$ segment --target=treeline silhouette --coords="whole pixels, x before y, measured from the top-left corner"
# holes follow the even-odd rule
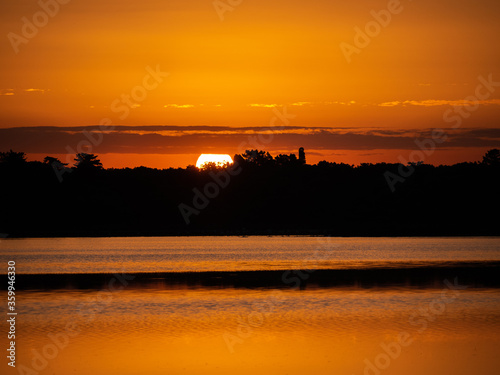
[[[0,217],[0,232],[12,237],[35,236],[101,236],[303,234],[349,236],[499,235],[500,189],[500,150],[489,150],[480,162],[435,166],[419,162],[406,165],[385,163],[353,165],[323,161],[313,165],[306,164],[305,151],[301,149],[297,158],[295,154],[272,156],[266,151],[250,150],[234,157],[235,164],[231,166],[206,165],[202,170],[192,166],[159,170],[145,167],[117,169],[104,169],[97,155],[81,153],[76,155],[74,165],[70,167],[47,155],[43,162],[27,162],[24,152],[0,152],[0,191],[2,199],[2,213]]]

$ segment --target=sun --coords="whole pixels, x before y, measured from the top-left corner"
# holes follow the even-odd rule
[[[196,167],[201,169],[205,165],[209,163],[214,163],[219,166],[223,166],[227,164],[232,164],[233,162],[232,158],[227,154],[201,154],[198,159],[196,163]]]

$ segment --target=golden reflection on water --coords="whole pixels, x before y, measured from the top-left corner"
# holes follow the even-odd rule
[[[498,237],[428,238],[359,238],[294,236],[202,237],[183,237],[51,238],[8,239],[0,241],[0,263],[15,259],[18,266],[18,273],[52,273],[181,272],[254,270],[323,269],[387,266],[392,264],[430,262],[500,260],[500,241]]]
[[[496,290],[471,289],[462,291],[451,301],[439,304],[442,289],[369,289],[343,288],[297,290],[247,289],[131,288],[107,295],[91,290],[29,291],[20,293],[19,302],[23,307],[18,325],[18,364],[31,368],[34,353],[49,354],[50,359],[38,357],[39,373],[60,375],[117,374],[331,374],[424,374],[497,374],[500,363],[498,348],[500,341],[500,293]],[[380,345],[395,345],[401,332],[405,332],[410,343],[390,358]],[[52,344],[54,338],[60,345],[55,356]],[[368,362],[384,365],[365,370]],[[67,331],[68,323],[72,323],[75,331]]]

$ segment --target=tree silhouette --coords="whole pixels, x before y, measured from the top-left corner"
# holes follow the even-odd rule
[[[187,166],[186,169],[187,171],[194,172],[198,172],[199,170],[195,165],[191,164]]]
[[[69,164],[67,163],[63,163],[57,158],[52,157],[48,156],[46,156],[43,161],[44,164],[53,165],[55,162],[55,165],[60,166],[66,166]]]
[[[186,168],[153,169],[144,167],[104,169],[96,154],[77,154],[76,167],[58,170],[52,167],[58,160],[49,156],[42,162],[26,161],[24,153],[10,152],[0,153],[0,196],[4,197],[0,219],[0,233],[7,233],[11,236],[60,235],[163,235],[296,234],[364,236],[397,235],[500,235],[497,214],[500,209],[498,162],[500,151],[489,150],[481,162],[434,166],[415,162],[412,177],[398,183],[396,190],[392,190],[384,174],[389,171],[399,177],[409,169],[401,163],[362,163],[357,166],[341,163],[322,161],[316,164],[301,164],[302,152],[295,157],[289,154],[273,157],[266,151],[252,150],[234,157],[235,168],[228,169],[227,174],[201,170],[192,165]],[[187,226],[181,207],[189,207],[191,223]],[[67,220],[72,212],[79,212],[79,220]],[[440,213],[429,215],[438,205]],[[21,163],[21,167],[11,165]]]
[[[270,153],[265,151],[259,150],[246,150],[242,157],[246,162],[257,166],[262,166],[269,165],[273,163],[273,158],[270,154]]]
[[[214,171],[214,172],[222,170],[227,168],[231,165],[229,164],[231,163],[206,162],[208,163],[204,163],[199,169],[199,170],[208,171]]]
[[[103,167],[101,161],[99,160],[97,155],[84,153],[80,153],[76,154],[76,158],[73,160],[77,163],[75,163],[75,168],[78,170],[99,170],[103,169]]]
[[[233,163],[236,165],[244,165],[245,163],[245,159],[239,154],[235,154],[233,157]]]
[[[67,167],[68,163],[64,163],[62,162],[57,158],[46,156],[43,161],[44,164],[49,165],[55,170],[59,171],[64,170],[72,171],[68,168]]]
[[[43,161],[44,164],[50,166],[54,171],[60,183],[63,179],[63,174],[67,172],[72,172],[71,168],[67,167],[68,163],[64,163],[62,162],[57,158],[46,156]]]
[[[486,165],[492,165],[499,166],[500,164],[500,150],[498,149],[492,149],[488,151],[487,151],[485,155],[483,157],[482,163]]]
[[[291,162],[291,155],[283,154],[279,154],[274,158],[276,165],[282,166],[289,165]]]
[[[12,149],[8,152],[0,152],[0,163],[4,163],[11,166],[17,166],[22,165],[26,163],[26,154],[23,152],[14,152]]]

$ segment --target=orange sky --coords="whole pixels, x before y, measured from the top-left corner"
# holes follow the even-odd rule
[[[97,126],[103,121],[117,125],[155,125],[233,127],[281,127],[284,123],[274,120],[277,110],[293,114],[286,125],[291,127],[345,129],[357,135],[376,128],[400,132],[410,130],[419,138],[428,129],[454,127],[464,129],[499,130],[500,86],[485,87],[481,78],[500,83],[500,50],[496,45],[500,32],[500,3],[492,0],[341,1],[245,0],[221,14],[215,9],[213,0],[142,0],[85,0],[42,0],[51,15],[45,17],[37,0],[20,0],[0,4],[1,33],[0,48],[0,128],[38,127],[14,141],[12,132],[1,133],[0,150],[12,148],[27,152],[32,160],[48,155],[64,155],[66,146],[75,150],[85,134],[70,140],[40,137],[40,126]],[[105,167],[146,165],[160,167],[193,165],[201,152],[237,153],[241,139],[249,136],[239,129],[238,144],[220,140],[218,132],[189,143],[190,134],[183,134],[181,143],[173,136],[154,148],[138,139],[130,140],[120,148],[106,144],[111,137],[104,136],[102,142],[90,150],[100,155]],[[403,139],[399,145],[386,138],[372,144],[334,141],[325,138],[323,142],[304,140],[309,163],[324,159],[351,163],[384,161],[397,163],[399,155],[408,156],[413,147]],[[458,144],[442,144],[424,161],[436,163],[478,160],[487,149],[500,146],[498,133],[490,132],[488,137],[463,138]],[[300,139],[287,143],[279,136],[275,139],[259,148],[273,152],[296,152]],[[371,33],[363,45],[355,42],[356,27]],[[346,57],[341,47],[350,44],[358,51]],[[462,115],[457,110],[464,99],[470,100]],[[386,26],[374,25],[374,11]],[[27,20],[35,22],[35,30],[24,25]],[[442,116],[450,110],[457,118]],[[476,96],[477,108],[469,106]]]

